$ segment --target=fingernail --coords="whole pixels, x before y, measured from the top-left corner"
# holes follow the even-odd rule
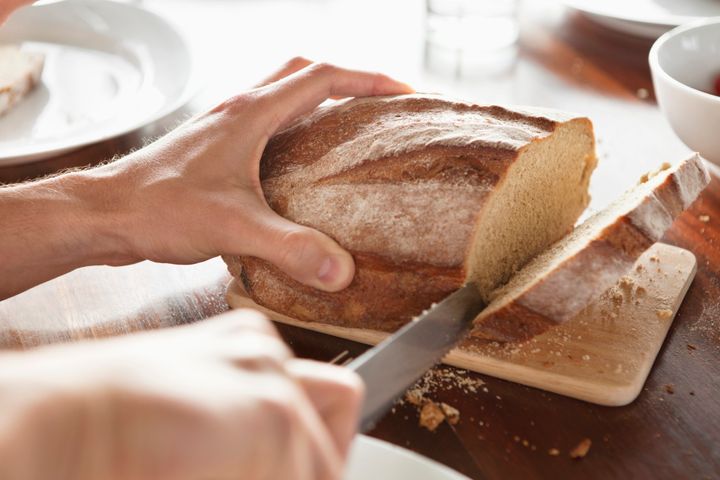
[[[331,283],[333,279],[337,272],[337,262],[331,257],[326,257],[322,262],[318,271],[317,272],[317,276],[320,281],[324,283]]]
[[[407,93],[415,93],[416,91],[412,86],[406,83],[402,82],[400,82],[403,87],[405,88]]]
[[[352,279],[354,270],[352,260],[345,262],[343,256],[331,255],[322,260],[317,273],[317,277],[323,290],[332,291],[330,292],[338,291],[348,286]]]

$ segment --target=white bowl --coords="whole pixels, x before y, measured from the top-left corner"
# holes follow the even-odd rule
[[[720,74],[720,16],[700,22],[681,26],[666,33],[656,41],[650,52],[649,59],[656,96],[659,104],[676,134],[689,147],[698,152],[706,159],[720,165],[720,97],[708,92],[712,92],[714,79]]]

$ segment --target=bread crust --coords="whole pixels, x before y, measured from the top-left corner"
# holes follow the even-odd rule
[[[473,238],[474,228],[484,204],[524,148],[551,135],[561,123],[575,118],[560,112],[509,109],[496,106],[483,106],[432,95],[415,95],[353,99],[316,110],[271,139],[264,153],[260,167],[262,186],[269,205],[280,215],[328,234],[354,256],[357,274],[349,287],[338,293],[325,293],[298,283],[267,262],[253,257],[224,257],[232,274],[240,280],[255,303],[301,320],[391,332],[463,285],[467,278],[466,263]]]

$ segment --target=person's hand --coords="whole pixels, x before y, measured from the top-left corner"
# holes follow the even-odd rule
[[[0,479],[26,480],[56,478],[121,480],[274,479],[313,480],[335,480],[341,477],[344,460],[355,429],[362,393],[361,381],[351,372],[341,367],[294,359],[269,322],[253,311],[237,311],[191,326],[81,344],[40,348],[30,352],[0,354]]]
[[[339,291],[351,282],[354,272],[353,258],[333,240],[320,232],[288,221],[271,210],[264,198],[259,179],[259,160],[269,137],[297,117],[308,112],[330,97],[381,95],[411,92],[410,88],[384,75],[347,70],[325,64],[313,64],[298,58],[269,80],[268,84],[233,97],[204,114],[197,116],[153,144],[95,172],[97,176],[106,176],[112,179],[108,186],[115,194],[108,194],[114,206],[114,222],[124,241],[122,248],[130,259],[148,259],[160,262],[193,263],[222,254],[255,256],[269,261],[300,282],[327,291]]]
[[[124,265],[148,259],[160,262],[190,264],[221,255],[248,255],[268,260],[297,281],[329,292],[348,287],[354,275],[353,257],[327,235],[284,219],[271,210],[264,197],[259,176],[260,157],[269,138],[295,118],[310,111],[327,98],[408,93],[412,89],[384,75],[347,70],[325,64],[315,64],[296,58],[258,87],[229,99],[210,111],[193,118],[159,140],[123,158],[100,167],[64,173],[40,180],[0,187],[0,216],[4,223],[0,233],[0,273],[6,281],[0,282],[0,300],[77,268],[92,265]]]

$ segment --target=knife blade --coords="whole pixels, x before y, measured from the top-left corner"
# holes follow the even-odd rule
[[[474,283],[469,283],[435,305],[392,335],[346,365],[358,374],[365,383],[366,394],[360,416],[359,431],[364,433],[372,429],[401,395],[431,368],[439,362],[464,336],[469,331],[473,320],[486,306]]]

